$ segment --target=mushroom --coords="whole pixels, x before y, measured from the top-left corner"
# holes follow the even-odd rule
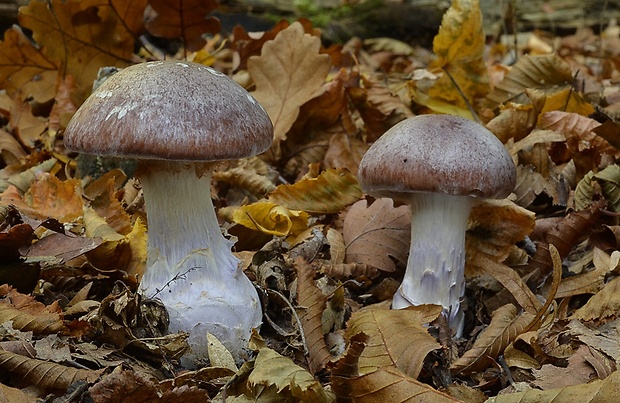
[[[469,215],[475,198],[505,198],[512,192],[516,182],[516,171],[514,163],[503,145],[492,133],[482,126],[464,118],[447,115],[423,115],[406,119],[392,127],[371,146],[361,160],[358,175],[361,188],[372,196],[392,198],[409,205],[412,212],[411,239],[410,251],[404,278],[393,298],[392,309],[399,309],[414,305],[431,304],[441,305],[452,331],[460,337],[463,325],[463,314],[460,308],[460,301],[464,294],[465,238]]]
[[[239,261],[230,251],[233,243],[222,235],[211,199],[211,175],[217,161],[253,156],[270,148],[273,136],[273,127],[268,115],[255,99],[239,85],[222,73],[203,65],[181,61],[157,61],[133,65],[113,75],[97,88],[76,112],[66,127],[64,141],[67,149],[89,154],[131,157],[139,160],[138,171],[144,194],[148,224],[147,268],[139,283],[139,291],[144,297],[161,299],[170,316],[169,332],[185,331],[189,333],[191,351],[188,365],[206,356],[206,332],[213,334],[240,360],[252,330],[261,324],[262,314],[256,289],[240,268]]]

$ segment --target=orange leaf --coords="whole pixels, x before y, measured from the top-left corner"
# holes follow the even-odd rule
[[[221,27],[219,20],[213,17],[205,17],[219,6],[216,0],[150,0],[149,4],[154,12],[154,16],[147,15],[146,28],[153,35],[166,38],[182,38],[185,48],[189,51],[198,51],[207,43],[202,34],[209,33],[215,34],[220,31]]]
[[[274,125],[274,156],[277,160],[280,156],[279,143],[286,139],[287,133],[299,115],[300,107],[305,103],[323,93],[324,89],[323,84],[331,66],[331,58],[327,55],[319,54],[321,43],[319,38],[304,33],[304,29],[300,22],[295,22],[278,34],[274,40],[265,43],[260,57],[251,57],[248,61],[248,69],[256,85],[256,90],[253,94],[265,109],[269,115]]]
[[[8,95],[24,99],[32,96],[35,101],[42,103],[52,99],[55,93],[55,84],[57,72],[57,66],[39,48],[35,47],[19,28],[13,27],[5,32],[4,41],[0,43],[0,87],[6,89]]]
[[[22,26],[32,30],[34,41],[43,46],[45,55],[59,65],[64,74],[70,74],[74,76],[78,90],[74,103],[79,104],[90,92],[93,81],[96,77],[99,69],[104,66],[124,66],[131,63],[134,46],[134,37],[117,13],[115,7],[120,0],[98,3],[74,0],[52,0],[48,2],[33,1],[27,6],[20,8],[19,21]]]
[[[76,179],[71,179],[63,181],[54,176],[47,173],[42,173],[37,179],[23,197],[24,202],[31,207],[33,211],[38,217],[45,218],[49,217],[57,219],[62,222],[70,222],[75,220],[83,214],[83,205],[80,181]]]

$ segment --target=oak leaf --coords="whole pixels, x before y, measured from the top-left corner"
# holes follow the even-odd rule
[[[34,217],[45,218],[51,217],[63,222],[70,222],[79,218],[82,214],[83,204],[81,186],[80,181],[76,179],[70,179],[63,181],[52,175],[46,173],[42,173],[23,196],[23,205]]]
[[[248,61],[248,69],[256,85],[253,95],[267,111],[274,125],[274,145],[272,149],[274,159],[279,159],[281,155],[279,146],[282,141],[286,139],[287,133],[299,115],[300,107],[308,101],[320,95],[324,90],[323,84],[331,66],[330,56],[319,53],[321,42],[319,38],[304,33],[304,29],[300,22],[295,22],[279,33],[274,40],[266,42],[259,57],[253,56]]]
[[[258,386],[262,386],[268,388],[274,388],[279,399],[283,399],[287,396],[290,401],[321,402],[330,401],[326,392],[318,381],[314,379],[310,373],[306,370],[293,363],[291,359],[283,356],[268,347],[263,347],[258,350],[258,354],[255,359],[253,369],[248,378],[248,382],[256,391]]]

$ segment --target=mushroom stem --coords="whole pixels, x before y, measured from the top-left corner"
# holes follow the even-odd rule
[[[140,289],[143,296],[159,298],[167,308],[170,318],[169,332],[185,331],[190,334],[188,341],[192,350],[191,360],[198,358],[206,358],[206,332],[212,333],[239,359],[249,339],[252,328],[260,326],[262,314],[256,289],[240,268],[239,261],[231,252],[232,242],[222,236],[211,199],[211,169],[199,173],[196,166],[185,163],[158,163],[152,162],[145,165],[141,178],[145,198],[148,223],[148,247],[147,268],[140,282]]]
[[[464,293],[465,240],[468,218],[473,202],[471,197],[432,193],[412,193],[408,200],[412,213],[411,238],[410,253],[403,282],[394,296],[392,307],[398,309],[414,305],[431,304],[442,305],[452,331],[460,337],[463,325],[463,315],[460,309],[460,301]]]

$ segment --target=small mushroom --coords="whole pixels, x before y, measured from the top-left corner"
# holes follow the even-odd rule
[[[460,301],[464,294],[465,238],[469,214],[475,198],[504,198],[510,194],[516,184],[516,171],[513,161],[503,145],[493,134],[482,126],[467,119],[448,115],[423,115],[404,120],[393,127],[380,137],[368,150],[361,160],[358,177],[363,191],[378,197],[388,197],[408,204],[412,210],[411,240],[410,252],[404,279],[393,298],[392,308],[399,309],[414,305],[431,304],[442,305],[450,326],[457,336],[461,335],[463,324],[463,314],[460,308]]]
[[[203,65],[181,61],[158,61],[133,65],[111,76],[93,92],[73,116],[64,133],[65,146],[71,150],[92,154],[135,158],[139,160],[138,174],[143,187],[148,224],[148,248],[147,267],[138,287],[143,296],[159,298],[169,311],[171,332],[184,331],[189,333],[190,362],[206,357],[206,332],[215,335],[237,358],[241,359],[252,329],[261,325],[262,313],[256,289],[240,268],[239,261],[231,252],[232,243],[222,235],[211,199],[211,174],[216,161],[243,158],[257,154],[269,148],[273,137],[272,124],[266,112],[252,96],[227,76]]]

